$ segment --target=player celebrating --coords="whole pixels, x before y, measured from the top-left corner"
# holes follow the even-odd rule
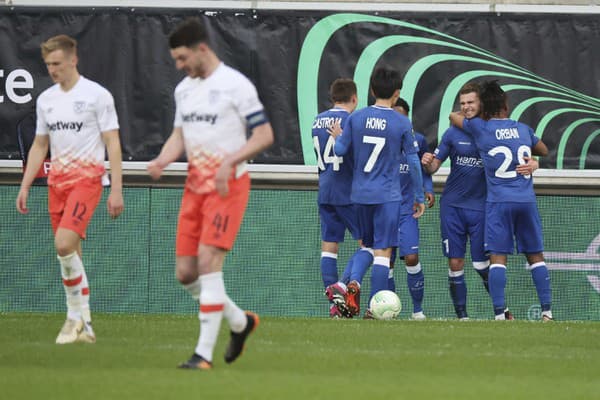
[[[404,258],[407,280],[407,284],[413,305],[413,312],[411,318],[415,320],[426,320],[422,307],[422,303],[424,295],[424,276],[419,257],[419,238],[420,234],[418,220],[415,216],[416,206],[413,201],[413,194],[416,190],[412,186],[410,175],[410,168],[403,153],[401,158],[400,171],[400,178],[402,198],[400,209],[398,229],[398,255]],[[424,173],[422,190],[425,194],[428,208],[433,207],[435,199],[431,174]],[[406,117],[411,108],[404,99],[399,98],[393,109]],[[413,132],[419,147],[418,157],[420,157],[426,152],[427,144],[425,137],[421,133]],[[395,285],[393,280],[392,267],[390,274],[389,290],[395,291]]]
[[[354,112],[347,120],[342,133],[336,140],[334,148],[336,154],[343,156],[351,151],[354,160],[351,199],[357,206],[360,227],[363,244],[374,249],[374,260],[371,278],[371,296],[378,291],[387,289],[390,263],[391,247],[396,245],[401,196],[400,187],[400,158],[403,151],[406,156],[414,188],[423,188],[420,162],[417,154],[418,146],[412,133],[412,126],[409,120],[392,109],[398,97],[402,84],[402,80],[398,72],[378,67],[371,77],[370,84],[371,90],[376,99],[374,105]],[[358,313],[358,297],[361,289],[352,280],[348,285],[347,305],[354,313]],[[424,194],[419,189],[414,195],[417,204],[416,219],[424,213]]]
[[[488,291],[489,260],[484,250],[485,212],[486,185],[483,164],[472,137],[455,126],[451,126],[444,134],[434,154],[427,153],[422,156],[423,165],[429,173],[435,173],[449,156],[451,163],[451,170],[445,184],[440,203],[440,219],[443,253],[448,259],[448,280],[451,296],[457,317],[462,320],[468,319],[467,308],[467,289],[464,274],[464,262],[467,240],[470,240],[470,246],[472,265],[480,276],[485,287]],[[481,106],[479,96],[479,85],[475,83],[468,83],[459,90],[459,100],[461,111],[466,118],[473,118],[479,115]],[[508,319],[513,319],[508,309],[505,315]]]
[[[466,119],[461,113],[452,113],[450,117],[452,124],[471,134],[482,158],[485,171],[487,184],[485,248],[490,255],[489,288],[497,320],[505,320],[506,255],[513,253],[515,237],[518,251],[525,253],[541,305],[543,322],[552,320],[551,303],[551,288],[548,270],[544,262],[542,229],[531,175],[522,175],[517,170],[517,166],[525,164],[532,154],[539,155],[546,155],[548,151],[544,143],[534,135],[533,129],[526,125],[508,118],[508,103],[506,95],[495,80],[482,84],[481,97],[483,105],[483,118]]]
[[[176,246],[176,277],[193,298],[199,302],[200,335],[194,353],[188,361],[181,364],[179,368],[208,370],[212,368],[213,354],[222,318],[226,318],[230,325],[231,337],[224,357],[227,364],[235,361],[241,353],[248,335],[257,327],[260,318],[255,314],[242,311],[228,296],[225,289],[222,270],[226,253],[232,248],[243,217],[249,196],[250,180],[245,162],[273,143],[273,132],[253,84],[239,72],[221,62],[210,46],[208,32],[200,20],[191,18],[178,25],[169,37],[170,52],[177,69],[186,71],[187,76],[175,88],[175,114],[174,129],[157,157],[148,164],[148,173],[157,180],[165,167],[186,152],[189,167],[178,222]],[[251,131],[251,138],[246,139],[247,128]]]
[[[94,343],[96,339],[91,323],[88,280],[82,260],[81,242],[86,236],[86,230],[102,194],[102,179],[105,174],[104,159],[107,150],[113,180],[107,204],[109,214],[116,219],[123,210],[121,153],[118,121],[112,96],[106,89],[80,75],[77,68],[77,42],[64,34],[49,39],[41,45],[42,56],[54,85],[41,93],[37,100],[36,109],[37,116],[36,135],[28,156],[28,163],[16,201],[17,210],[26,215],[29,189],[50,147],[51,151],[51,166],[48,178],[48,207],[66,296],[67,318],[56,340],[57,345],[78,342]]]
[[[337,260],[339,242],[343,242],[346,229],[351,233],[354,239],[360,240],[356,210],[350,199],[350,195],[352,180],[352,156],[339,157],[334,154],[333,147],[335,142],[328,132],[332,127],[337,126],[343,127],[346,120],[357,104],[357,94],[356,84],[350,79],[336,79],[330,87],[330,97],[333,103],[333,108],[317,115],[313,123],[312,129],[313,141],[316,154],[319,174],[319,190],[318,199],[322,241],[321,270],[326,295],[330,302],[330,316],[334,318],[343,316],[352,317],[345,304],[346,286],[351,277],[351,271],[363,270],[362,276],[373,260],[372,249],[361,247],[352,257],[341,281],[338,281]]]

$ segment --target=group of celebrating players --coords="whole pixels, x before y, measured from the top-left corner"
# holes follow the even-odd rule
[[[496,320],[514,319],[513,315],[507,307],[505,297],[507,256],[516,250],[525,255],[541,306],[543,321],[552,321],[550,277],[544,261],[542,228],[531,177],[539,164],[532,156],[545,156],[549,150],[529,126],[508,118],[508,99],[497,81],[465,84],[459,92],[460,111],[450,114],[451,127],[445,132],[433,154],[428,151],[424,135],[414,132],[408,116],[409,106],[400,96],[402,81],[399,72],[383,67],[372,72],[369,89],[375,100],[373,105],[357,110],[357,89],[352,79],[337,79],[332,83],[329,95],[334,107],[316,116],[312,131],[319,172],[319,191],[318,200],[322,239],[321,270],[325,292],[330,304],[330,317],[352,318],[360,313],[360,287],[367,270],[371,267],[370,297],[381,290],[395,290],[393,267],[397,255],[404,259],[409,293],[413,304],[412,319],[423,320],[424,275],[419,257],[419,234],[418,219],[425,210],[425,199],[429,208],[435,204],[431,177],[449,157],[451,166],[440,201],[440,227],[443,255],[448,258],[448,276],[449,290],[457,318],[468,321],[467,290],[464,274],[466,247],[469,240],[472,263],[490,296]],[[338,277],[337,253],[347,229],[358,242],[358,248],[348,262],[341,277]],[[363,318],[373,318],[367,309]]]

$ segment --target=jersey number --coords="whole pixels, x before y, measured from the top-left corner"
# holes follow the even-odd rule
[[[318,159],[317,161],[318,167],[323,172],[326,168],[324,163],[333,164],[333,171],[340,171],[340,166],[343,162],[343,157],[336,156],[333,150],[335,140],[330,136],[327,141],[322,156],[320,150],[319,136],[313,136],[314,147],[316,151]]]
[[[363,170],[365,172],[371,172],[376,162],[379,155],[385,144],[386,140],[385,138],[381,137],[367,136],[363,136],[363,143],[374,144],[373,150],[372,151]]]
[[[518,175],[516,171],[507,171],[513,160],[513,156],[511,151],[509,147],[503,146],[497,146],[488,151],[488,154],[493,157],[498,154],[504,155],[504,160],[495,172],[495,176],[499,178],[514,178]],[[530,147],[525,145],[521,145],[517,151],[517,155],[518,161],[520,165],[526,164],[524,157],[526,156],[530,156],[531,152]],[[532,175],[522,175],[526,179],[530,179]]]

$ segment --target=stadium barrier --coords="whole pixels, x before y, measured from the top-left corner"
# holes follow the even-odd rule
[[[313,167],[252,165],[253,188],[247,212],[234,249],[227,257],[224,268],[227,288],[231,297],[243,307],[270,316],[295,316],[324,317],[328,315],[320,274],[320,232],[317,208],[316,175]],[[185,164],[174,164],[162,182],[150,183],[143,172],[145,163],[125,163],[125,213],[116,220],[111,220],[106,210],[107,188],[89,229],[83,258],[90,281],[92,310],[96,312],[123,313],[195,313],[196,306],[174,277],[174,240]],[[554,312],[558,320],[600,320],[600,199],[597,195],[598,177],[580,172],[538,170],[535,178],[538,202],[544,228],[546,256],[553,284]],[[29,198],[29,215],[21,216],[15,209],[20,169],[8,161],[1,161],[0,236],[2,260],[0,264],[0,312],[60,312],[66,309],[47,211],[47,189],[41,186],[32,187]],[[447,286],[447,263],[441,252],[439,229],[439,204],[422,216],[420,257],[426,279],[424,309],[429,318],[455,318]],[[534,287],[522,256],[510,256],[508,266],[507,302],[518,319],[538,319],[540,311]],[[468,288],[468,311],[472,318],[492,319],[491,302],[467,256],[465,268]],[[397,291],[403,303],[402,319],[410,315],[411,305],[405,282],[404,265],[399,261],[395,270]],[[348,236],[340,251],[338,265],[340,272],[357,245]],[[366,274],[361,305],[364,310],[369,291],[370,272]],[[447,171],[434,176],[438,202],[439,192]]]

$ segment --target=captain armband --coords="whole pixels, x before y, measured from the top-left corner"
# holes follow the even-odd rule
[[[265,110],[261,110],[246,116],[247,123],[249,128],[251,129],[269,122],[268,118],[264,111]]]

